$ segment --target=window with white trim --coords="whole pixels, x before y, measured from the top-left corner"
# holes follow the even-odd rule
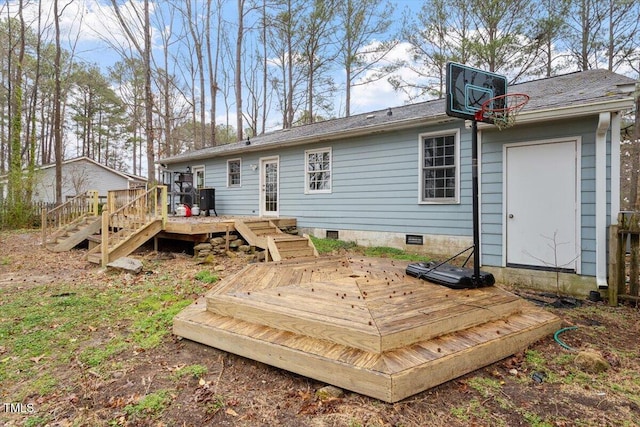
[[[205,187],[205,167],[203,166],[192,166],[192,171],[194,179],[194,184],[196,189],[199,189]]]
[[[305,193],[330,193],[332,184],[331,178],[332,152],[331,147],[314,150],[309,150],[305,151],[305,171]]]
[[[421,135],[421,184],[420,182],[421,193],[420,200],[423,202],[443,202],[456,203],[458,199],[458,132],[449,132],[451,133],[429,134]]]
[[[227,172],[228,178],[227,187],[241,187],[241,159],[232,159],[227,161]]]

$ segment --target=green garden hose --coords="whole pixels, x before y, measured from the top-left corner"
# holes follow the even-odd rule
[[[561,340],[560,341],[559,335],[567,331],[572,330],[578,329],[578,327],[574,326],[570,327],[562,328],[554,333],[554,339],[559,345],[567,350],[572,351],[574,351],[574,349],[566,344]]]

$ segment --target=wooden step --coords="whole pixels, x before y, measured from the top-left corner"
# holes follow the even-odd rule
[[[206,300],[207,308],[211,313],[235,318],[248,322],[357,348],[364,351],[384,352],[442,335],[455,332],[514,315],[522,310],[522,300],[515,295],[496,289],[478,289],[467,292],[463,297],[450,295],[453,291],[445,287],[425,286],[419,282],[397,284],[390,286],[386,280],[359,279],[347,277],[339,280],[318,282],[254,290],[250,292],[232,292],[224,294],[209,294]],[[243,270],[242,279],[249,283],[266,279],[262,268],[251,266]],[[281,274],[286,274],[286,269],[276,269]]]
[[[306,236],[284,235],[279,235],[277,236],[267,236],[267,245],[270,257],[275,261],[279,261],[286,259],[308,257],[317,257],[318,254],[310,239]]]
[[[137,249],[143,244],[161,231],[162,231],[162,220],[156,220],[145,225],[138,230],[130,231],[125,232],[121,230],[115,234],[124,233],[124,238],[119,239],[117,245],[109,247],[109,254],[105,257],[107,263],[114,261],[114,260],[128,255]],[[101,246],[97,246],[87,254],[87,260],[92,263],[103,264],[103,257],[101,251]]]
[[[49,243],[46,245],[48,249],[54,252],[61,252],[70,250],[88,238],[88,236],[95,234],[101,229],[101,217],[92,217],[91,218],[83,220],[83,226],[77,228],[74,232],[70,231],[74,228],[67,228],[63,235],[57,235],[54,242]]]
[[[404,275],[405,262],[361,257],[356,259],[334,257],[328,262],[324,259],[253,264],[222,281],[202,298],[181,312],[174,320],[174,333],[186,338],[388,402],[397,401],[490,364],[524,349],[532,343],[556,331],[562,325],[559,318],[497,287],[465,290],[453,290]]]
[[[258,223],[251,223],[253,222],[246,223],[250,230],[258,236],[281,233],[281,231],[274,225],[267,221],[263,221]]]
[[[95,253],[89,253],[87,256],[87,261],[94,264],[101,264],[102,259],[101,258],[101,253],[99,252]]]
[[[551,313],[530,311],[512,316],[507,322],[500,320],[463,331],[420,342],[414,345],[383,353],[372,353],[307,337],[214,314],[205,310],[203,302],[198,300],[174,318],[173,330],[176,335],[226,351],[384,401],[393,403],[488,365],[523,350],[529,345],[552,333],[560,327],[561,321]]]
[[[309,247],[303,248],[297,248],[287,249],[277,248],[280,256],[280,260],[296,258],[313,257],[314,255],[313,249]]]
[[[309,240],[305,238],[296,236],[290,236],[293,238],[285,238],[275,237],[274,239],[275,243],[280,251],[286,250],[305,249],[310,249],[309,244]]]

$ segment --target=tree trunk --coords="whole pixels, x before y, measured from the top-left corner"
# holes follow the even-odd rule
[[[54,13],[55,35],[55,57],[54,64],[55,84],[53,105],[54,109],[54,121],[53,125],[54,141],[55,163],[55,172],[56,202],[57,206],[62,203],[62,134],[61,111],[61,70],[60,21],[60,17],[58,11],[58,0],[54,0]]]
[[[263,106],[261,124],[261,135],[265,132],[266,125],[267,107],[267,94],[268,64],[267,37],[267,25],[266,4],[266,0],[263,0],[262,10],[263,18],[262,36],[263,38],[262,43],[263,53]]]
[[[634,132],[631,151],[632,155],[631,167],[630,188],[629,200],[631,205],[635,211],[640,211],[640,200],[638,196],[638,190],[640,174],[640,79],[636,85],[635,113]]]
[[[582,0],[582,16],[581,14],[583,32],[582,36],[581,53],[581,70],[584,71],[589,69],[588,52],[588,47],[591,27],[590,26],[589,11],[590,13],[589,4],[590,0]]]
[[[236,44],[235,73],[235,87],[236,109],[236,124],[237,140],[239,141],[243,139],[243,119],[242,114],[243,110],[242,105],[242,83],[241,78],[242,68],[241,70],[242,62],[242,50],[244,27],[244,6],[245,0],[238,0],[238,27]]]
[[[212,0],[207,0],[206,17],[206,32],[205,34],[208,66],[209,72],[209,83],[211,110],[210,143],[211,147],[216,145],[216,135],[215,137],[216,120],[215,116],[216,112],[216,94],[217,90],[216,85],[216,72],[213,66],[211,38],[211,4]],[[216,64],[217,62],[217,57],[219,49],[216,49]],[[219,25],[218,23],[217,35],[219,36]],[[218,14],[222,13],[218,8]],[[219,37],[216,44],[219,45]]]
[[[153,111],[153,101],[151,75],[151,43],[149,7],[149,0],[145,0],[144,5],[144,44],[145,42],[144,55],[145,83],[145,118],[146,116],[145,124],[147,148],[146,152],[147,156],[147,177],[150,185],[155,184],[156,180],[155,172],[154,146]]]
[[[25,47],[25,25],[23,15],[23,1],[19,1],[20,44],[18,52],[18,60],[15,69],[15,76],[13,84],[13,92],[11,98],[12,105],[11,110],[10,148],[9,179],[9,199],[12,207],[16,207],[23,202],[22,193],[23,186],[22,181],[21,139],[22,135],[22,105],[23,93],[22,89],[23,79],[23,71]]]
[[[288,65],[288,83],[287,106],[287,128],[291,128],[293,124],[293,92],[294,88],[293,83],[293,57],[294,55],[292,42],[293,34],[293,26],[292,22],[293,18],[293,14],[291,0],[288,0],[288,10],[289,16],[288,20],[287,43],[288,59],[287,57]]]

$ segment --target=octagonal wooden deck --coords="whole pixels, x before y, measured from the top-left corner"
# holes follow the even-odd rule
[[[515,353],[559,328],[560,319],[497,287],[468,290],[453,290],[404,275],[407,262],[375,258],[327,257],[318,259],[252,264],[220,283],[204,297],[187,308],[174,319],[174,333],[183,337],[385,401],[395,402],[489,364]]]

